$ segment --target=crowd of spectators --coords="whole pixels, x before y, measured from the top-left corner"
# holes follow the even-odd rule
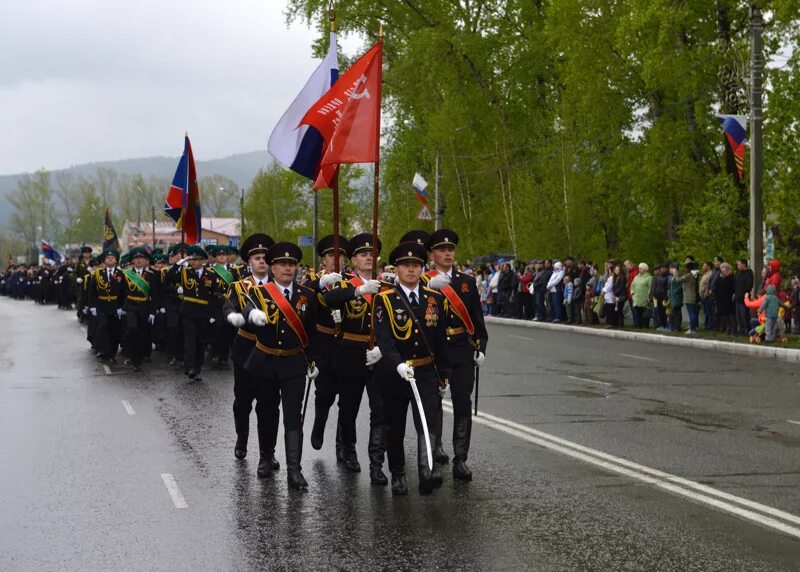
[[[588,326],[604,323],[606,328],[622,328],[628,325],[638,329],[654,329],[661,332],[682,332],[691,336],[701,330],[721,332],[730,336],[750,336],[751,341],[774,341],[789,333],[800,334],[800,280],[796,275],[784,286],[779,261],[774,259],[768,262],[758,282],[745,259],[736,260],[733,266],[721,257],[698,265],[693,256],[686,256],[682,263],[667,261],[652,268],[645,262],[635,264],[629,260],[622,262],[612,259],[601,265],[567,256],[564,260],[501,261],[470,269],[476,278],[485,315]],[[757,297],[750,296],[756,286]]]

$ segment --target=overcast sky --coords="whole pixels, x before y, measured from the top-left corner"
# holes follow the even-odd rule
[[[55,169],[88,162],[163,155],[176,156],[182,152],[184,131],[188,129],[196,159],[204,160],[265,148],[272,128],[317,64],[310,51],[315,33],[297,22],[287,29],[283,0],[139,0],[135,2],[116,0],[38,0],[8,1],[0,25],[0,174],[11,174],[40,168]],[[353,37],[343,44],[348,55],[358,50],[359,42]]]

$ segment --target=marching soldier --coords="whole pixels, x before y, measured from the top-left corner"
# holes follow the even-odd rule
[[[164,279],[166,269],[167,256],[159,249],[154,249],[152,256],[153,263],[152,270],[154,274],[153,291],[153,297],[156,304],[155,308],[155,321],[151,329],[153,342],[157,351],[164,351],[168,349],[168,337],[166,307],[165,308],[167,291],[165,288]]]
[[[191,379],[201,380],[200,374],[205,354],[205,348],[208,338],[211,315],[211,301],[220,289],[217,276],[204,268],[203,264],[207,257],[206,253],[199,245],[193,245],[188,248],[188,257],[174,265],[167,273],[167,283],[175,286],[181,301],[179,313],[183,331],[184,343],[183,350],[185,374]]]
[[[451,364],[449,384],[453,405],[454,422],[453,427],[453,476],[455,480],[472,481],[472,473],[466,463],[471,440],[472,410],[471,396],[475,385],[476,369],[484,362],[488,336],[475,279],[455,269],[455,249],[458,242],[458,235],[450,229],[440,229],[432,234],[425,243],[433,264],[433,269],[427,273],[429,287],[439,289],[448,302],[445,318],[448,354]],[[437,444],[442,444],[441,396],[437,409]]]
[[[103,251],[101,257],[104,264],[92,272],[87,290],[89,311],[95,322],[93,340],[98,350],[98,357],[112,364],[116,364],[116,356],[121,338],[120,334],[124,285],[124,276],[122,270],[116,265],[120,255],[117,250],[110,248]]]
[[[269,266],[266,261],[267,250],[274,244],[273,239],[265,234],[257,233],[250,236],[241,245],[241,256],[252,269],[252,274],[244,279],[234,282],[228,292],[223,309],[223,313],[228,323],[237,328],[232,346],[231,357],[234,367],[234,396],[233,409],[235,426],[237,437],[234,453],[237,460],[246,458],[250,423],[250,416],[253,400],[258,398],[258,379],[246,370],[244,366],[256,343],[255,325],[245,321],[243,314],[249,301],[253,300],[250,291],[268,281]],[[280,465],[274,455],[280,414],[278,401],[274,399],[257,399],[256,410],[260,457],[257,472],[258,478],[264,478],[270,475],[273,470],[278,470]]]
[[[392,475],[392,495],[404,495],[408,492],[405,475],[405,456],[403,444],[409,402],[418,403],[411,409],[418,438],[419,492],[424,495],[431,493],[442,484],[441,473],[434,463],[432,471],[427,461],[430,443],[426,441],[420,407],[424,413],[429,434],[433,432],[433,420],[439,397],[439,384],[447,381],[448,369],[445,329],[446,302],[440,293],[422,286],[420,281],[426,258],[425,248],[414,242],[406,242],[397,246],[390,254],[389,263],[397,268],[397,286],[377,295],[373,317],[376,338],[379,350],[377,357],[383,362],[377,371],[384,388],[384,410],[388,426],[387,447],[389,468]],[[420,401],[416,402],[411,386],[412,381],[417,385]]]
[[[212,363],[221,366],[227,366],[231,345],[235,331],[228,322],[223,319],[223,307],[224,297],[218,296],[212,302],[212,316],[214,320],[211,327],[211,349]],[[223,294],[227,293],[233,283],[237,281],[237,276],[228,265],[228,249],[224,246],[211,248],[209,253],[213,258],[214,264],[208,267],[209,272],[216,274]]]
[[[381,249],[380,240],[375,240],[371,234],[358,234],[349,241],[348,253],[355,274],[337,282],[332,289],[322,294],[327,304],[340,315],[341,330],[333,370],[339,385],[339,426],[345,461],[345,468],[353,472],[361,471],[356,452],[356,421],[365,386],[367,390],[370,408],[370,432],[368,446],[370,465],[370,479],[373,484],[384,485],[389,483],[382,469],[385,449],[383,402],[382,389],[372,373],[379,350],[371,350],[371,330],[374,295],[380,291],[382,283],[371,278],[374,266],[373,255],[373,244],[377,244],[378,254]],[[368,358],[365,364],[365,354]]]
[[[334,317],[324,295],[335,282],[342,279],[341,273],[335,273],[334,235],[327,235],[318,241],[316,249],[321,261],[323,271],[318,274],[312,272],[304,285],[316,292],[316,303],[315,328],[310,334],[312,341],[313,359],[320,373],[315,382],[315,417],[310,440],[313,448],[319,450],[323,444],[325,428],[330,409],[339,393],[339,384],[332,368],[332,361],[336,355],[337,337],[339,333],[339,324]],[[345,237],[338,236],[340,268],[342,268],[347,251],[348,243]],[[337,462],[343,462],[347,465],[340,441],[341,437],[337,425],[337,439],[336,446]]]
[[[156,274],[147,267],[150,255],[141,247],[136,247],[129,252],[129,256],[132,261],[133,268],[124,269],[125,285],[123,309],[126,327],[125,336],[125,348],[129,359],[134,371],[140,371],[143,358],[149,355],[149,349],[152,345],[151,328],[154,324],[157,305],[155,290],[158,280]]]
[[[301,464],[303,435],[301,414],[306,378],[310,384],[320,372],[308,359],[309,351],[309,331],[313,329],[316,304],[316,293],[307,287],[295,283],[298,262],[302,259],[302,252],[298,246],[290,243],[283,242],[273,245],[268,251],[266,261],[270,266],[272,275],[269,281],[249,290],[253,302],[248,302],[244,315],[245,319],[255,326],[257,341],[245,364],[245,369],[257,378],[257,398],[260,403],[262,399],[268,404],[282,404],[288,485],[292,489],[307,490],[307,483],[302,473]]]
[[[180,316],[181,300],[181,295],[177,293],[178,284],[170,279],[170,271],[174,269],[179,261],[186,257],[188,246],[184,243],[177,243],[168,250],[168,257],[169,266],[161,270],[161,278],[163,295],[161,299],[166,312],[169,365],[174,366],[179,362],[183,362],[184,350],[183,330]]]

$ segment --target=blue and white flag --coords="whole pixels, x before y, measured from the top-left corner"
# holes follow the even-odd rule
[[[43,256],[45,261],[51,264],[61,263],[64,259],[63,255],[56,250],[51,244],[44,240],[41,240],[41,252]]]
[[[328,53],[313,73],[301,91],[278,122],[269,139],[268,151],[284,166],[311,180],[316,179],[323,151],[323,138],[315,128],[299,124],[306,113],[331,87],[338,78],[337,42],[335,32],[331,32]]]

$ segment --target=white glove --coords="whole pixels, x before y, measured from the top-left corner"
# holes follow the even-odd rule
[[[404,362],[397,366],[396,370],[402,379],[409,381],[414,379],[414,371],[413,367]]]
[[[395,273],[389,272],[384,272],[380,274],[380,279],[387,282],[394,284],[396,280],[397,277]]]
[[[90,307],[89,310],[92,316],[96,317],[97,315],[97,309],[94,307]]]
[[[307,374],[309,381],[313,381],[318,377],[319,373],[319,372],[318,368],[314,365],[313,365],[308,368],[308,370]]]
[[[83,283],[83,279],[81,278],[77,278],[76,281],[76,283],[81,284]]]
[[[267,316],[263,311],[259,310],[252,310],[249,315],[249,321],[253,324],[257,326],[265,326],[267,322]]]
[[[119,319],[120,318],[121,320],[122,316],[126,315],[126,313],[122,308],[118,308],[116,312]]]
[[[377,294],[380,290],[380,281],[372,279],[367,281],[362,285],[356,288],[355,292],[357,296],[363,296],[366,294]]]
[[[330,287],[335,283],[342,280],[342,274],[335,272],[323,275],[320,279],[320,286],[326,288]]]
[[[166,309],[163,307],[158,310],[160,312],[158,313],[164,314],[166,313]]]
[[[214,319],[213,317],[209,319],[209,323],[212,324],[216,323],[215,322],[215,317]]]
[[[243,314],[239,313],[234,312],[227,315],[227,321],[232,325],[236,327],[240,327],[245,324],[245,320]]]
[[[155,316],[154,314],[150,314],[148,317],[148,322],[151,326],[154,325],[155,320]]]
[[[177,294],[183,294],[184,290],[182,286],[179,286],[176,290]]]
[[[481,367],[483,363],[485,360],[485,355],[483,352],[477,351],[476,350],[474,358],[474,362],[477,367]]]
[[[179,266],[187,266],[188,264],[188,258],[183,258],[176,262],[176,264]]]
[[[88,310],[89,309],[84,307],[82,310],[82,314],[86,315],[88,311]]]
[[[450,284],[451,280],[449,275],[444,273],[439,273],[433,277],[429,280],[428,287],[432,289],[439,289]]]
[[[331,310],[332,320],[333,318],[334,323],[338,324],[342,323],[341,310],[333,309],[335,310]]]
[[[377,363],[382,357],[381,349],[377,346],[370,350],[366,350],[366,365],[371,366]]]

